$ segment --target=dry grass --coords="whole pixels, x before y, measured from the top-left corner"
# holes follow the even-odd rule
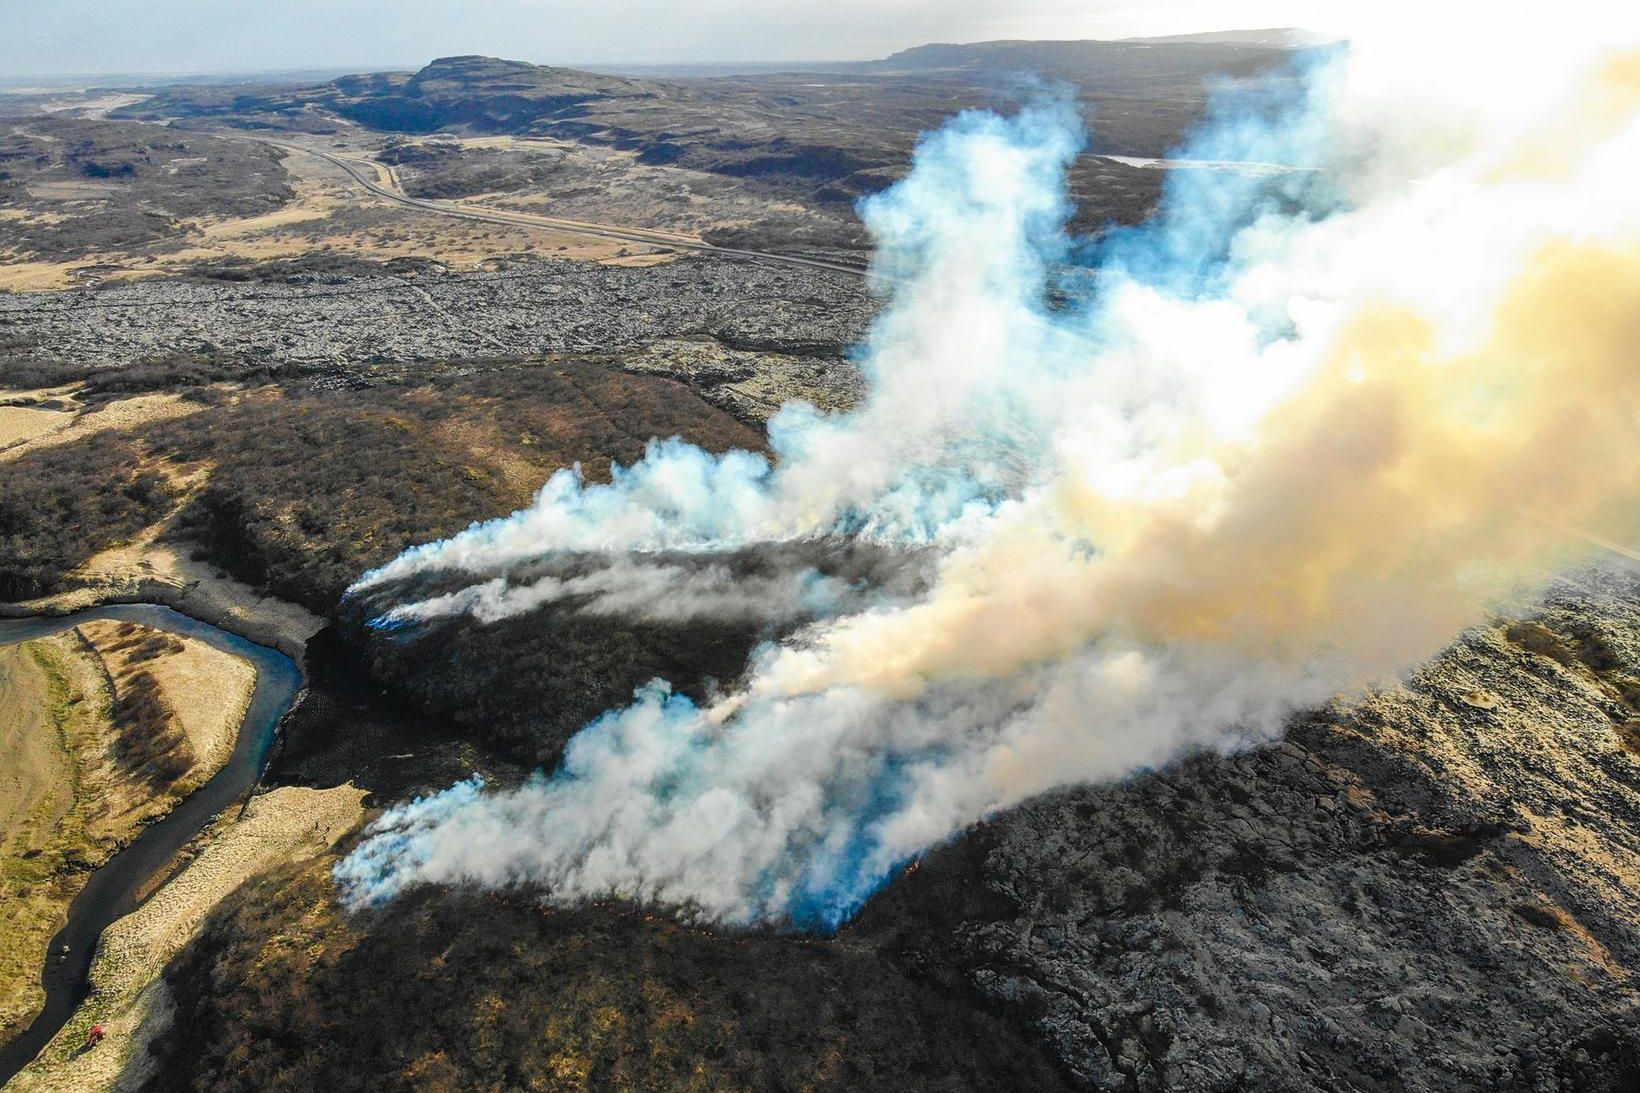
[[[39,409],[28,407],[0,406],[0,459],[6,450],[66,426],[72,419],[71,415],[61,411]]]
[[[160,733],[174,732],[194,760],[173,789],[183,796],[221,768],[231,754],[257,676],[251,663],[193,640],[162,633],[137,624],[102,621],[84,624],[80,630],[98,651],[121,698],[130,691],[145,690],[154,695],[154,705],[166,710],[167,717],[155,730]]]
[[[292,179],[293,199],[279,210],[255,216],[187,219],[173,238],[135,250],[103,250],[65,261],[24,260],[0,261],[0,288],[16,291],[56,290],[83,285],[90,279],[110,283],[184,274],[197,263],[227,260],[268,261],[321,252],[341,257],[381,261],[409,257],[431,257],[461,271],[524,255],[546,254],[583,261],[653,264],[676,257],[660,249],[561,231],[471,221],[418,211],[363,192],[352,179],[328,162],[300,153],[287,156],[284,163]]]
[[[267,595],[220,572],[209,564],[189,557],[186,551],[172,544],[154,541],[153,534],[145,534],[135,542],[100,552],[76,571],[77,587],[29,602],[24,606],[43,611],[70,612],[114,599],[160,603],[299,658],[307,641],[325,625],[325,620],[299,606]]]
[[[0,408],[0,464],[46,448],[67,444],[111,431],[135,429],[195,413],[202,406],[178,394],[165,393],[143,395],[99,404],[93,413],[76,406],[69,411],[20,411],[15,408]],[[10,441],[6,439],[6,413],[49,414],[51,419],[31,436],[20,437]]]
[[[1635,756],[1640,758],[1640,718],[1633,718],[1619,725],[1617,729],[1620,741],[1625,749]]]
[[[90,869],[95,868],[219,769],[228,758],[254,684],[255,671],[248,663],[194,641],[170,637],[144,626],[104,622],[51,638],[0,649],[0,865],[0,1037],[25,1025],[43,1001],[36,978],[47,944]]]
[[[74,812],[83,803],[77,798],[78,766],[71,742],[83,733],[76,698],[63,674],[58,652],[42,642],[0,647],[0,1039],[25,1026],[44,1001],[36,978],[50,938],[60,923],[69,881],[62,869],[84,853]]]
[[[344,786],[326,790],[286,787],[253,799],[243,818],[223,822],[198,857],[134,913],[114,923],[103,936],[91,974],[94,992],[35,1061],[7,1086],[10,1091],[72,1091],[78,1093],[136,1088],[149,1077],[148,1041],[169,1023],[173,1005],[159,972],[198,931],[206,916],[224,897],[252,877],[278,864],[305,861],[326,851],[361,822],[364,791]],[[88,1054],[78,1051],[90,1027],[101,1021],[109,1032],[103,1046]]]

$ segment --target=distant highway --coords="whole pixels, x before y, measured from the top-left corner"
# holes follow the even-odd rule
[[[390,201],[430,213],[464,219],[626,241],[645,245],[675,248],[821,270],[863,278],[864,267],[823,259],[712,245],[696,237],[652,229],[600,224],[483,206],[413,197],[404,192],[392,168],[375,162],[354,160],[327,152],[265,138],[251,138],[287,151],[316,157],[337,166],[370,193]]]

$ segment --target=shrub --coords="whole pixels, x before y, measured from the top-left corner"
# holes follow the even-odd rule
[[[169,508],[174,493],[163,475],[142,467],[142,449],[128,437],[104,434],[57,447],[41,449],[10,462],[0,474],[0,600],[19,600],[44,595],[62,588],[67,574],[103,549],[132,536],[159,519]]]
[[[115,747],[116,758],[127,771],[146,781],[155,792],[163,792],[191,770],[195,762],[195,756],[185,734],[177,722],[175,712],[166,700],[155,677],[148,671],[140,670],[116,684],[113,712],[117,739]]]

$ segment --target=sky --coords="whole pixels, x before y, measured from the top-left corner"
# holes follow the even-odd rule
[[[925,42],[962,42],[1009,38],[1105,38],[1269,26],[1314,25],[1315,1],[1273,0],[915,0],[279,0],[0,0],[0,81],[59,74],[214,73],[314,69],[412,68],[438,56],[479,53],[546,64],[643,64],[870,59]]]

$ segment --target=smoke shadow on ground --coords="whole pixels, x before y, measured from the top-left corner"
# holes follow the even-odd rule
[[[553,765],[570,737],[598,714],[629,701],[636,690],[654,679],[668,679],[681,694],[701,702],[742,677],[753,652],[766,643],[787,639],[816,619],[914,597],[931,581],[935,558],[931,551],[831,538],[748,545],[734,550],[627,553],[559,552],[512,566],[490,576],[506,586],[498,601],[546,581],[564,582],[570,590],[538,605],[509,600],[520,610],[485,621],[469,613],[475,604],[456,602],[420,618],[388,615],[403,606],[460,596],[474,584],[471,572],[434,572],[372,586],[345,599],[333,639],[375,688],[501,749],[522,763]],[[624,596],[635,569],[650,577],[643,598],[610,599],[601,592],[600,575],[616,575]]]

